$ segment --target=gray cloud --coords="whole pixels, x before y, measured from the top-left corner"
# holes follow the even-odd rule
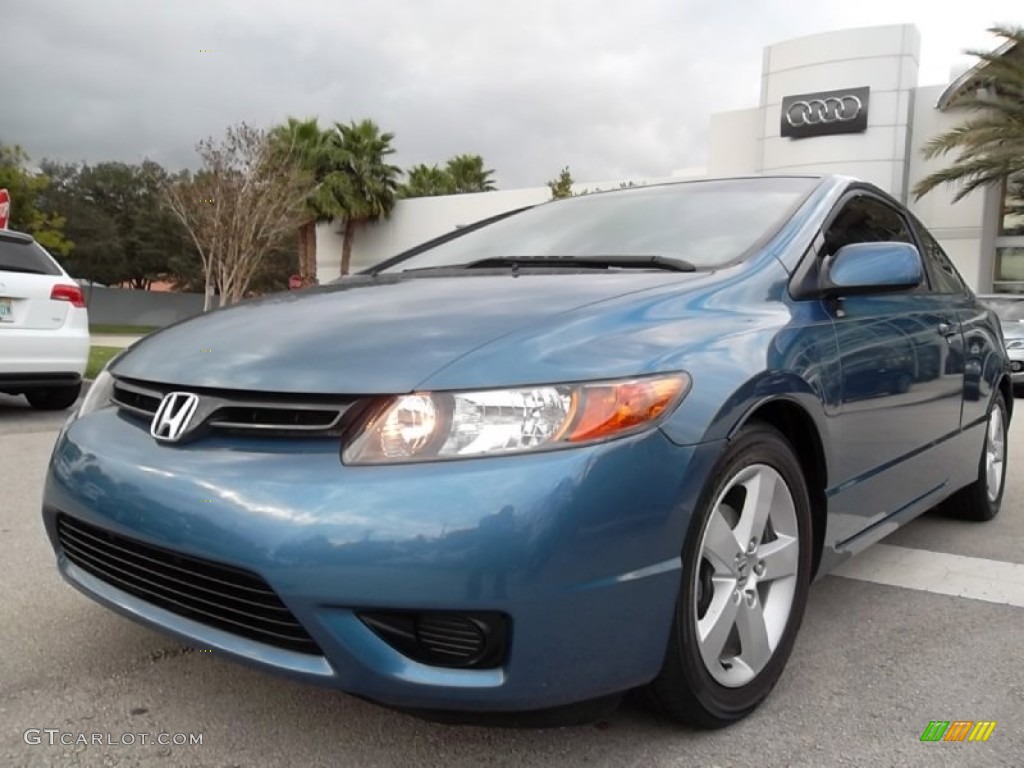
[[[323,124],[370,116],[397,135],[398,163],[439,162],[457,152],[479,152],[497,172],[499,186],[540,185],[568,163],[579,180],[667,175],[672,169],[704,163],[708,117],[713,112],[757,103],[762,48],[786,38],[849,26],[917,21],[924,38],[922,82],[943,81],[960,48],[987,44],[983,29],[995,21],[1012,20],[1018,0],[993,0],[982,10],[956,7],[937,20],[933,2],[865,0],[826,7],[800,0],[718,2],[714,0],[519,0],[501,3],[464,0],[293,0],[287,3],[250,0],[180,0],[171,4],[128,0],[38,0],[4,8],[0,52],[0,141],[22,144],[34,158],[94,161],[151,157],[171,167],[193,166],[195,142],[241,120],[265,126],[293,116],[318,116]]]

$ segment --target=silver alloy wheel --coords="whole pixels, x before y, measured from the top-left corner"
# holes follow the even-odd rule
[[[788,484],[775,469],[765,464],[754,464],[743,468],[732,478],[716,500],[702,535],[694,606],[699,649],[706,667],[714,679],[723,686],[739,687],[748,683],[762,671],[772,657],[789,620],[797,582],[800,546],[795,503]]]
[[[985,460],[987,493],[989,501],[994,503],[999,497],[1002,488],[1003,478],[1003,469],[1005,458],[1005,429],[1002,411],[1000,405],[994,405],[989,417],[985,449]]]

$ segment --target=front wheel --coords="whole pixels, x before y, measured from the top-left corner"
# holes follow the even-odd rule
[[[682,553],[683,577],[666,658],[660,675],[647,687],[649,697],[660,711],[679,722],[709,728],[723,727],[748,715],[765,699],[778,680],[792,650],[806,604],[811,564],[811,513],[806,483],[797,456],[784,436],[768,424],[752,424],[743,429],[726,450],[696,511]]]

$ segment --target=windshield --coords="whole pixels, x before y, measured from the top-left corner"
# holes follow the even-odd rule
[[[472,231],[400,261],[380,271],[387,272],[462,265],[492,257],[601,257],[654,255],[685,260],[699,269],[709,269],[733,261],[767,235],[772,234],[819,181],[812,178],[787,177],[783,178],[754,178],[672,184],[588,195],[538,206]]]

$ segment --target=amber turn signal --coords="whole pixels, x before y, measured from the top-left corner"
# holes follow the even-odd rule
[[[664,377],[640,379],[611,384],[605,384],[582,387],[574,393],[573,409],[576,416],[562,439],[571,442],[580,442],[610,437],[654,421],[677,404],[688,391],[691,383],[690,377],[684,373]]]

